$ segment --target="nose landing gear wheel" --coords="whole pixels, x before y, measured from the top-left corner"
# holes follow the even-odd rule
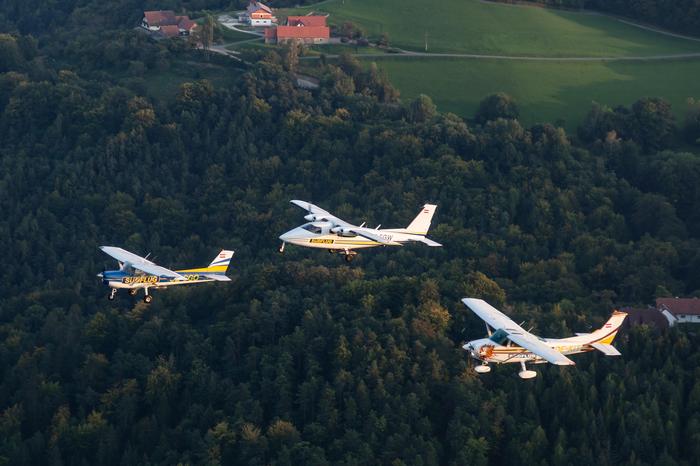
[[[137,294],[137,290],[136,289],[133,289],[129,290],[129,295],[131,296],[135,296]]]
[[[108,300],[112,301],[113,299],[114,301],[117,291],[117,289],[116,288],[112,288],[109,295],[108,296]]]
[[[284,253],[284,251],[286,243],[284,241],[279,248],[278,250],[280,254]]]

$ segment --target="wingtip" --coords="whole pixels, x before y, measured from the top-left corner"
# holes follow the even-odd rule
[[[478,298],[464,297],[466,298],[462,298],[462,302],[466,304],[467,304],[471,302],[483,301],[482,299]]]

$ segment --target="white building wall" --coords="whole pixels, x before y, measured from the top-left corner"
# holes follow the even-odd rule
[[[700,315],[689,315],[679,314],[675,316],[677,320],[678,323],[700,323]]]
[[[249,23],[253,26],[270,26],[273,24],[272,23],[271,19],[251,19]]]

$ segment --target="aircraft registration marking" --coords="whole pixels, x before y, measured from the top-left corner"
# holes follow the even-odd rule
[[[185,276],[186,280],[190,281],[194,281],[199,280],[199,275],[195,275],[190,274],[186,275]]]
[[[146,276],[138,276],[124,277],[122,280],[123,283],[128,285],[137,284],[153,284],[159,282],[159,277],[152,275],[148,275]]]
[[[310,244],[311,243],[322,244],[333,244],[335,240],[331,239],[321,239],[311,238],[313,239],[309,239]]]

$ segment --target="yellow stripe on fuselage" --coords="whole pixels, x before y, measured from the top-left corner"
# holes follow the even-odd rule
[[[219,266],[207,267],[201,268],[197,268],[181,270],[176,270],[176,272],[181,273],[219,273],[226,272],[228,265],[221,265]]]
[[[618,332],[617,330],[615,331],[606,337],[600,340],[598,340],[598,343],[608,344],[612,344],[612,343],[616,336]]]
[[[342,240],[334,240],[336,241],[332,244],[347,244],[368,245],[380,245],[382,244],[377,242],[371,241],[362,241]]]

